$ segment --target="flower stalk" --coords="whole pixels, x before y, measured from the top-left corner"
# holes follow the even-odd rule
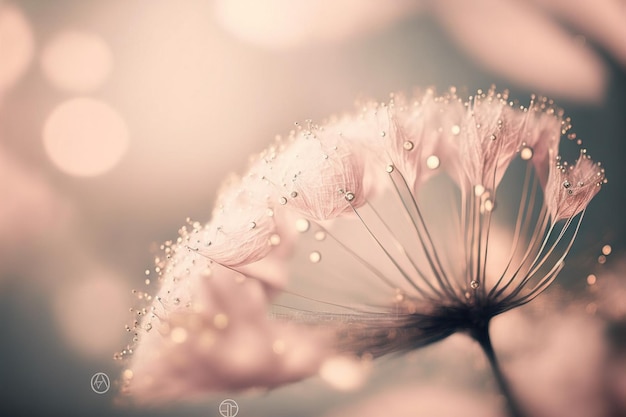
[[[476,325],[473,329],[470,330],[470,336],[479,343],[488,360],[498,386],[502,394],[505,398],[508,411],[511,417],[524,417],[525,414],[522,411],[501,369],[492,345],[489,332],[489,321],[487,321]]]

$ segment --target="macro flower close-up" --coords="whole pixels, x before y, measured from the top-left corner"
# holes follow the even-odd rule
[[[53,0],[0,0],[0,390],[0,416],[63,417],[340,417],[392,415],[396,417],[626,417],[626,294],[624,290],[626,133],[626,3],[622,0],[434,0],[265,0]]]
[[[205,224],[189,220],[176,241],[166,243],[154,269],[159,287],[155,295],[141,294],[148,304],[137,308],[132,328],[134,342],[117,355],[129,365],[123,373],[125,390],[140,402],[179,399],[204,392],[274,387],[319,373],[322,377],[347,361],[357,368],[379,356],[413,350],[439,341],[457,332],[467,333],[483,347],[512,415],[523,415],[497,361],[488,331],[491,318],[532,301],[555,280],[576,237],[587,206],[606,181],[603,168],[580,147],[578,159],[570,164],[562,158],[558,147],[569,132],[570,122],[549,99],[535,96],[525,105],[492,88],[462,99],[454,88],[440,96],[431,89],[407,97],[394,93],[388,102],[362,102],[355,113],[331,118],[320,126],[309,120],[295,125],[294,129],[251,160],[249,171],[225,184],[210,221]],[[349,373],[336,370],[329,383],[350,386]]]

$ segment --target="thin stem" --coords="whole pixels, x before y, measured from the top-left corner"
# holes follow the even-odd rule
[[[489,322],[478,324],[478,325],[471,329],[470,334],[480,345],[488,359],[493,372],[494,376],[502,394],[506,399],[508,411],[511,417],[524,417],[524,416],[510,388],[506,379],[501,370],[491,343],[489,332]]]

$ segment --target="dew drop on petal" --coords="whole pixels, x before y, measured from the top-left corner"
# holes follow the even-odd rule
[[[287,198],[283,197],[280,197],[279,202],[282,206],[283,205],[287,204]]]
[[[322,241],[326,238],[326,234],[324,231],[320,230],[321,231],[317,231],[314,236],[317,241]]]
[[[605,255],[600,255],[598,258],[598,263],[601,264],[605,264],[607,259]]]
[[[610,255],[612,251],[612,247],[611,246],[607,244],[602,247],[602,254],[606,256]]]
[[[294,192],[291,192],[290,196],[293,198],[295,198],[299,195],[298,194],[296,191],[292,191]]]
[[[145,283],[146,285],[150,285],[150,281],[151,283],[150,279],[145,279]]]
[[[147,323],[144,328],[145,328],[146,332],[148,332],[152,329],[152,325],[151,323]]]
[[[148,269],[146,269],[145,272],[144,272],[146,276],[150,275],[150,272],[152,272]]]
[[[490,199],[486,199],[484,203],[484,209],[488,212],[492,212],[495,208],[495,201],[494,201]]]
[[[405,141],[403,144],[403,148],[408,151],[414,149],[414,143],[410,141]]]
[[[435,155],[430,155],[426,160],[426,164],[429,169],[433,170],[438,168],[440,164],[440,162],[439,158]]]
[[[384,138],[386,136],[386,132],[385,131],[381,131],[380,135]]]
[[[251,230],[256,228],[256,226],[257,226],[255,222],[250,222],[249,225],[249,227]]]
[[[563,185],[563,187],[567,189],[571,187],[571,183],[569,181],[565,180],[562,185]]]
[[[470,287],[473,289],[475,289],[479,288],[480,285],[478,281],[474,280],[473,279],[470,283]]]
[[[355,194],[351,192],[347,192],[345,195],[345,199],[350,202],[351,200],[352,202],[355,198]]]
[[[460,134],[460,126],[456,125],[453,125],[451,128],[451,133],[456,136],[456,135]]]
[[[394,170],[394,166],[390,164],[391,165],[387,165],[386,170],[387,173],[392,173]]]
[[[276,234],[272,234],[269,238],[269,242],[271,246],[276,246],[280,244],[281,240],[280,235]]]
[[[317,263],[321,261],[321,253],[318,251],[314,251],[309,254],[309,258],[310,262],[315,263]]]
[[[596,275],[592,274],[591,274],[587,276],[587,284],[591,286],[596,284],[597,280],[597,279]]]
[[[303,233],[308,231],[310,227],[310,222],[306,219],[301,218],[301,219],[296,220],[296,225],[295,223],[296,229],[297,231]]]
[[[133,371],[130,369],[125,369],[122,374],[123,379],[128,380],[132,379],[134,375]]]
[[[274,341],[272,345],[272,349],[274,353],[279,355],[284,353],[286,348],[284,340],[278,339]]]
[[[475,196],[479,197],[485,192],[485,188],[483,185],[477,184],[479,185],[474,186],[474,190]]]
[[[491,134],[490,136],[490,140],[495,141],[497,138],[498,137],[494,134]]]
[[[520,150],[520,156],[522,160],[530,160],[533,156],[533,152],[534,154],[533,148],[527,145],[524,145]]]

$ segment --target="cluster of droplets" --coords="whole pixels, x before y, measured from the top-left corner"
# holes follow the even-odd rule
[[[125,325],[125,331],[132,334],[131,342],[120,351],[114,354],[114,360],[124,360],[133,354],[136,345],[140,342],[142,333],[147,333],[153,330],[155,320],[160,323],[161,319],[157,302],[163,309],[167,309],[168,305],[178,306],[181,302],[181,298],[176,296],[166,299],[162,296],[154,296],[149,292],[149,288],[159,286],[167,279],[177,282],[181,277],[172,275],[172,271],[176,266],[176,262],[173,258],[175,248],[188,243],[192,240],[192,235],[200,232],[202,228],[200,223],[187,218],[187,224],[179,230],[179,236],[176,241],[169,240],[160,245],[161,256],[156,256],[154,260],[154,268],[144,270],[144,280],[145,290],[134,289],[130,290],[138,302],[136,306],[128,309],[131,316],[131,322]],[[206,269],[206,274],[210,276],[210,269]],[[170,295],[170,291],[166,291],[166,296]],[[191,303],[187,303],[186,307],[191,307]],[[189,274],[188,268],[184,273]]]

